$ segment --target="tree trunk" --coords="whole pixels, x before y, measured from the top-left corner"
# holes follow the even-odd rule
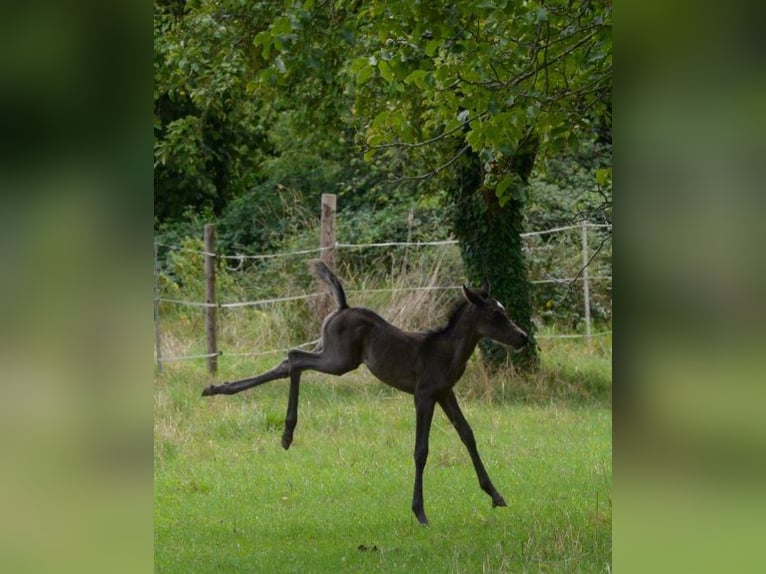
[[[494,190],[484,186],[484,170],[479,156],[471,150],[459,160],[457,168],[457,180],[449,193],[452,210],[452,226],[459,243],[462,257],[468,277],[473,285],[478,285],[486,277],[490,282],[492,295],[505,306],[509,315],[519,327],[528,333],[530,341],[522,350],[512,353],[504,346],[485,339],[479,344],[483,359],[491,368],[510,363],[521,370],[533,370],[539,365],[532,316],[530,290],[520,235],[523,230],[522,201],[511,199],[501,207]],[[511,171],[519,175],[525,186],[531,171],[539,142],[533,134],[520,142],[519,151],[510,164]]]

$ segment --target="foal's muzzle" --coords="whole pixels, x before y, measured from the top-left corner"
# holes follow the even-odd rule
[[[510,345],[514,349],[520,349],[524,347],[528,342],[529,338],[526,332],[522,330],[517,327],[515,327],[511,333],[509,338],[505,340],[505,344]]]

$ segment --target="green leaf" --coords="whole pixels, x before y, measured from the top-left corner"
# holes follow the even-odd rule
[[[372,133],[367,138],[367,144],[372,147],[382,144],[385,139],[384,135],[379,133]]]
[[[261,31],[263,32],[258,33],[253,40],[253,44],[256,46],[261,46],[262,48],[263,57],[268,59],[270,55],[272,42],[272,37],[270,32],[266,31]]]
[[[390,116],[390,112],[385,110],[377,114],[372,124],[372,129],[377,130],[381,129],[388,121]]]
[[[271,33],[267,31],[260,31],[254,38],[252,43],[256,46],[264,45],[271,42]]]
[[[378,62],[378,67],[381,73],[381,75],[389,84],[393,82],[394,76],[390,66],[386,60],[382,60]]]
[[[474,151],[479,151],[484,148],[484,135],[482,127],[474,127],[471,131],[466,134],[466,141],[471,147]]]
[[[404,80],[405,84],[410,84],[414,83],[418,88],[423,89],[425,88],[425,80],[428,74],[427,70],[415,70],[407,76]]]
[[[463,123],[460,119],[454,118],[447,123],[444,128],[444,133],[450,133],[458,129]]]
[[[495,193],[502,205],[504,204],[503,200],[507,201],[510,197],[510,194],[508,194],[508,188],[514,184],[514,180],[513,176],[507,176],[497,185],[495,189]]]
[[[498,198],[500,205],[503,206],[512,199],[521,202],[526,202],[527,196],[526,191],[526,187],[521,180],[519,175],[515,173],[511,173],[504,178],[495,188],[495,193]]]
[[[401,110],[395,110],[388,113],[386,118],[388,127],[400,133],[401,134],[407,127],[407,123],[405,113]]]
[[[447,65],[441,65],[436,68],[434,74],[434,78],[439,82],[446,84],[451,82],[450,72],[450,67]]]
[[[612,177],[611,168],[602,168],[596,170],[595,178],[598,185],[603,186],[607,186]]]
[[[349,66],[349,70],[354,74],[358,73],[361,68],[368,64],[368,58],[364,57],[354,58]]]
[[[375,73],[375,68],[368,63],[361,67],[356,74],[356,83],[359,85],[363,84]]]
[[[424,49],[426,56],[433,57],[440,46],[442,42],[435,39],[435,40],[428,41]]]
[[[287,17],[281,17],[276,19],[272,25],[273,34],[285,35],[291,33],[292,27],[290,21]]]

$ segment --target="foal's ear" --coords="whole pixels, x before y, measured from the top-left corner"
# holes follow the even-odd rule
[[[475,305],[479,305],[482,304],[482,300],[478,294],[474,291],[466,286],[467,285],[462,285],[462,293],[465,299],[469,302]]]
[[[490,284],[489,280],[485,276],[482,286],[482,288],[486,293],[488,296],[490,293]]]

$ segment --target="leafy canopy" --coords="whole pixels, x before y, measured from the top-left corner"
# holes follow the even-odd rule
[[[518,145],[532,130],[540,136],[541,150],[552,153],[575,143],[578,136],[593,120],[607,113],[611,90],[611,1],[568,2],[495,0],[441,1],[428,2],[364,0],[352,1],[288,3],[283,12],[255,35],[253,43],[259,50],[257,73],[248,86],[253,94],[288,88],[311,121],[329,130],[340,119],[354,127],[369,159],[405,155],[411,170],[399,178],[426,178],[442,173],[469,149],[481,155],[489,181],[501,203],[522,198],[523,186],[510,167]]]

